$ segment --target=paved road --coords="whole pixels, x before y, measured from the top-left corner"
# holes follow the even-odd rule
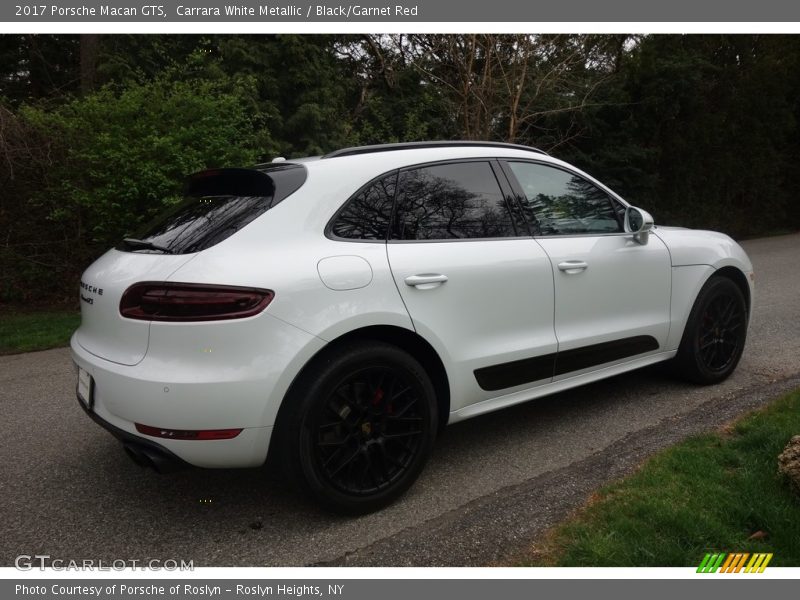
[[[756,268],[757,300],[749,341],[738,371],[721,386],[702,388],[676,382],[654,369],[636,372],[455,425],[442,436],[421,479],[401,501],[377,514],[351,519],[326,515],[261,470],[223,471],[186,471],[164,477],[134,466],[110,436],[90,421],[75,404],[73,369],[66,349],[0,357],[0,448],[0,565],[11,565],[18,554],[45,554],[64,559],[193,559],[197,566],[275,566],[321,564],[384,565],[481,565],[503,561],[530,546],[531,539],[584,501],[595,487],[636,467],[646,455],[693,432],[712,428],[800,383],[800,234],[745,242]]]

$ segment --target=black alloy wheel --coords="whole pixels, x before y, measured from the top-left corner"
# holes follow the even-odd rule
[[[360,369],[347,375],[329,395],[320,409],[312,415],[309,426],[314,445],[314,459],[319,471],[331,486],[346,494],[368,496],[388,488],[402,476],[419,453],[424,442],[423,431],[424,411],[418,387],[406,371],[390,366],[373,366]]]
[[[305,490],[329,509],[348,514],[363,514],[385,506],[407,490],[418,476],[430,453],[437,429],[437,409],[434,388],[425,370],[415,359],[401,349],[385,343],[369,341],[331,349],[302,374],[302,380],[292,394],[293,410],[285,436],[285,449],[289,469]]]
[[[684,378],[697,383],[710,384],[722,381],[734,371],[741,357],[745,345],[748,320],[748,312],[746,300],[739,286],[730,279],[720,276],[712,276],[700,291],[690,314],[674,364],[678,374]]]
[[[719,293],[706,306],[697,329],[697,336],[696,345],[700,360],[710,372],[724,372],[738,356],[744,341],[744,331],[746,323],[745,310],[736,294],[726,293]]]

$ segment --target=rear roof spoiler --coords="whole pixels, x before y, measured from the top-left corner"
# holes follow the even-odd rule
[[[307,177],[307,169],[302,165],[290,163],[279,163],[270,168],[260,167],[256,169],[250,168],[217,168],[204,170],[191,175],[185,180],[184,195],[197,197],[210,196],[240,196],[247,197],[260,196],[273,198],[271,205],[276,204],[295,191],[304,183]]]

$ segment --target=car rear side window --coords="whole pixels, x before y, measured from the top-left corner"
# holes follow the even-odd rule
[[[126,239],[117,246],[118,250],[128,251],[184,254],[202,251],[213,246],[234,234],[299,189],[306,180],[306,169],[302,165],[285,164],[251,169],[213,169],[194,174],[187,179],[183,200],[160,215],[136,234]]]
[[[561,169],[537,163],[523,162],[509,162],[508,164],[524,192],[524,196],[520,201],[526,214],[538,229],[541,235],[597,234],[618,232],[622,231],[621,223],[608,194],[584,178]]]
[[[397,171],[375,181],[362,190],[349,200],[342,211],[337,215],[330,230],[333,235],[340,238],[359,240],[375,240],[386,241],[397,182]]]
[[[398,240],[439,240],[513,237],[517,235],[512,218],[502,191],[489,162],[472,161],[468,162],[426,166],[405,171],[400,174],[398,201],[391,238]]]

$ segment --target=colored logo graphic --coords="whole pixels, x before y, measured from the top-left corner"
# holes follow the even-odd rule
[[[763,573],[773,556],[773,553],[716,553],[714,554],[706,554],[697,569],[697,573]]]

